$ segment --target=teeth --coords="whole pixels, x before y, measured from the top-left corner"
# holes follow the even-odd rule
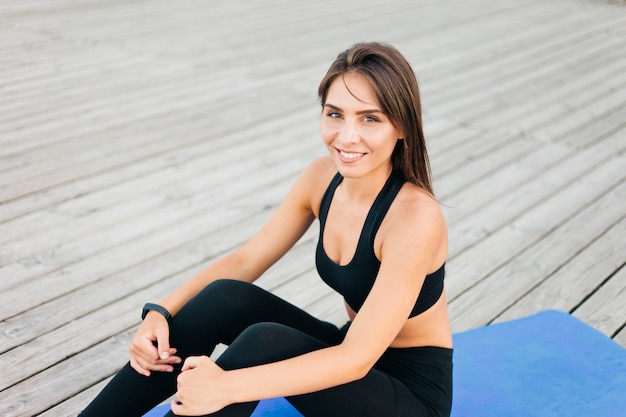
[[[363,155],[362,153],[351,153],[345,152],[340,150],[340,154],[345,158],[352,159],[357,158]]]

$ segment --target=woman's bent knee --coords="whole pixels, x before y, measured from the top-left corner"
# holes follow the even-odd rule
[[[253,366],[284,360],[323,348],[329,345],[300,331],[279,323],[269,322],[260,322],[248,326],[234,341],[218,360],[218,365],[227,370]]]
[[[252,297],[259,292],[260,288],[253,284],[247,282],[231,279],[219,279],[207,285],[196,297],[213,301],[222,301],[227,300],[232,303],[239,303],[247,301],[251,297]]]

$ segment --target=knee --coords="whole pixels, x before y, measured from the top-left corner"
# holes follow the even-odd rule
[[[227,370],[259,365],[287,359],[325,347],[324,343],[308,335],[290,327],[281,324],[270,322],[262,322],[248,326],[235,340],[217,361],[218,365]]]
[[[251,284],[235,280],[227,279],[219,279],[208,285],[187,303],[178,313],[174,318],[171,324],[182,325],[182,322],[187,322],[189,326],[195,326],[201,323],[206,323],[214,317],[228,317],[232,312],[236,311],[249,302],[250,296],[246,295]]]
[[[223,297],[228,297],[234,295],[238,296],[245,295],[253,291],[257,287],[253,284],[248,282],[232,279],[219,279],[214,281],[208,285],[203,289],[203,292],[215,293]]]
[[[282,324],[271,322],[260,322],[249,326],[236,338],[236,343],[254,349],[267,349],[279,345],[284,344],[289,340],[294,338],[294,333],[299,333],[298,331]]]
[[[250,283],[232,279],[218,279],[205,287],[195,298],[206,306],[220,305],[221,309],[237,306],[244,305],[251,301],[254,296],[256,286]]]

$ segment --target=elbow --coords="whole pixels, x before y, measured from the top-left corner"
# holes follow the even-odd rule
[[[373,367],[375,365],[373,364],[366,364],[362,365],[359,365],[361,366],[355,368],[353,374],[354,376],[353,381],[359,380],[365,377]]]
[[[352,382],[364,378],[376,364],[378,357],[370,352],[368,352],[363,349],[353,348],[348,346],[344,346],[345,351],[344,354],[347,362],[349,364],[348,369],[347,382]]]

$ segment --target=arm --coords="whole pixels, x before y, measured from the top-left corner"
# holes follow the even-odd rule
[[[315,168],[311,164],[297,179],[276,211],[259,231],[244,245],[228,255],[218,260],[199,273],[169,296],[162,300],[160,304],[165,307],[174,315],[194,296],[211,282],[217,279],[224,278],[236,279],[249,282],[253,282],[288,251],[306,231],[313,221],[314,217],[310,204],[310,190]]]
[[[222,278],[236,279],[251,282],[255,280],[290,249],[309,227],[315,217],[311,205],[311,198],[320,183],[319,176],[320,165],[325,163],[321,160],[313,162],[297,179],[285,198],[276,211],[256,235],[240,248],[218,260],[196,275],[159,303],[174,315],[192,298],[214,280]],[[180,362],[180,358],[173,356],[177,351],[169,346],[169,327],[163,316],[156,312],[149,312],[146,316],[131,344],[131,366],[138,372],[149,377],[151,371],[160,371],[169,372],[173,371],[172,365]],[[152,344],[157,341],[157,348]]]
[[[367,299],[354,320],[342,344],[271,364],[230,371],[222,371],[214,364],[204,363],[198,358],[190,358],[184,369],[194,372],[183,372],[179,377],[179,391],[176,396],[182,404],[173,404],[173,409],[176,413],[201,412],[213,412],[230,403],[293,395],[316,391],[360,379],[366,375],[383,353],[391,344],[407,320],[423,283],[424,278],[434,264],[433,260],[441,250],[444,239],[445,227],[439,208],[433,202],[417,207],[417,217],[415,204],[400,205],[397,209],[394,219],[387,225],[381,249],[381,267],[375,283]],[[202,399],[196,402],[191,390],[186,389],[195,385],[201,387]],[[207,400],[206,407],[192,408]]]

